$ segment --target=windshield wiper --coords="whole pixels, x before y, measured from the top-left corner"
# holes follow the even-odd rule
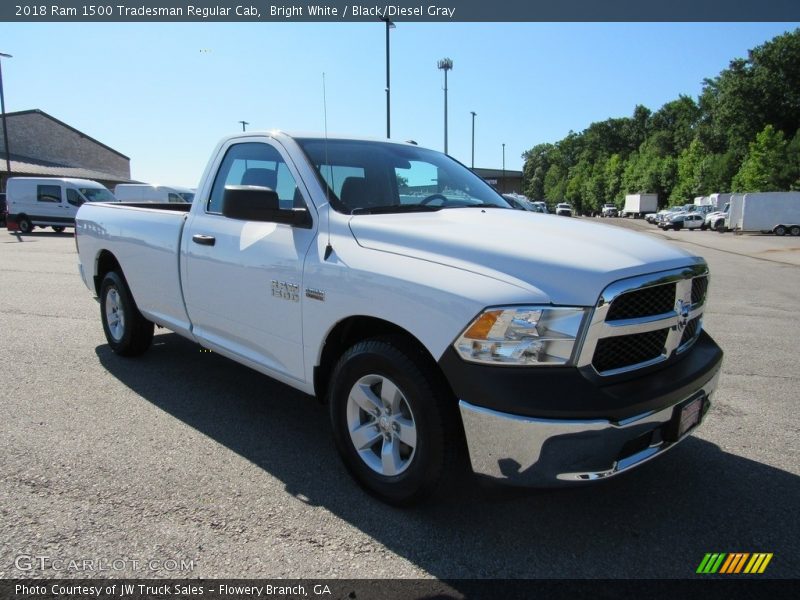
[[[351,211],[351,215],[370,214],[384,214],[397,213],[420,212],[435,212],[441,210],[442,206],[437,206],[417,204],[402,204],[398,205],[388,205],[356,208]]]
[[[508,207],[489,203],[482,203],[478,204],[471,204],[455,206],[451,206],[450,208],[487,208],[508,209],[512,207]]]

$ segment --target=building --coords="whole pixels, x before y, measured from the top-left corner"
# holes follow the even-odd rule
[[[495,169],[475,168],[471,170],[501,193],[523,193],[522,185],[523,175],[523,171]]]
[[[96,181],[111,189],[117,184],[130,181],[130,158],[63,122],[38,109],[6,113],[10,159],[11,176],[41,176],[82,178]],[[2,121],[0,121],[0,191],[5,191],[8,177],[6,149],[2,144],[3,136]]]

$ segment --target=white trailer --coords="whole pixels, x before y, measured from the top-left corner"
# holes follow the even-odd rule
[[[624,217],[632,215],[635,218],[643,217],[645,214],[657,212],[658,208],[658,195],[654,193],[644,193],[640,194],[628,194],[625,198],[625,205],[622,212]]]
[[[777,235],[789,235],[800,236],[800,192],[764,192],[760,193],[749,193],[741,195],[732,195],[731,209],[726,224],[730,230],[745,232],[771,232]]]

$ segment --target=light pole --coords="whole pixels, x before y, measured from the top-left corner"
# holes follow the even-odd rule
[[[237,121],[242,125],[242,131],[245,132],[246,130],[246,125],[247,125],[250,123],[243,120],[239,120],[241,121]]]
[[[11,175],[10,158],[10,152],[8,138],[8,132],[4,99],[2,76],[2,58],[12,58],[12,55],[4,53],[0,53],[0,111],[2,114],[2,120],[4,139],[4,147],[6,158],[6,184]]]
[[[385,22],[386,26],[386,108],[386,136],[388,140],[390,137],[390,30],[396,27],[394,23],[388,18],[380,18],[380,20]]]
[[[502,142],[502,192],[506,192],[505,169],[505,148],[506,144]]]
[[[447,79],[447,74],[449,70],[452,70],[453,66],[453,61],[449,58],[445,58],[438,61],[437,66],[440,69],[444,71],[444,153],[448,154],[448,103],[447,96],[448,92]]]
[[[475,122],[476,112],[471,111],[472,119],[472,142],[471,163],[471,167],[474,171],[474,167],[475,133]]]

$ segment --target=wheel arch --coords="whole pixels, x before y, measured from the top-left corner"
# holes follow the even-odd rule
[[[115,255],[107,249],[103,249],[98,254],[95,260],[95,266],[93,279],[96,294],[99,298],[102,282],[106,274],[112,271],[118,271],[123,278],[125,277],[120,264]]]
[[[435,359],[421,341],[409,331],[391,322],[379,318],[361,315],[354,315],[339,321],[329,332],[324,341],[319,363],[314,369],[314,391],[318,399],[325,402],[329,386],[330,378],[334,368],[339,359],[346,350],[362,340],[379,337],[391,337],[401,339],[416,351],[440,373],[441,371]],[[442,380],[449,389],[446,379],[442,373]]]

